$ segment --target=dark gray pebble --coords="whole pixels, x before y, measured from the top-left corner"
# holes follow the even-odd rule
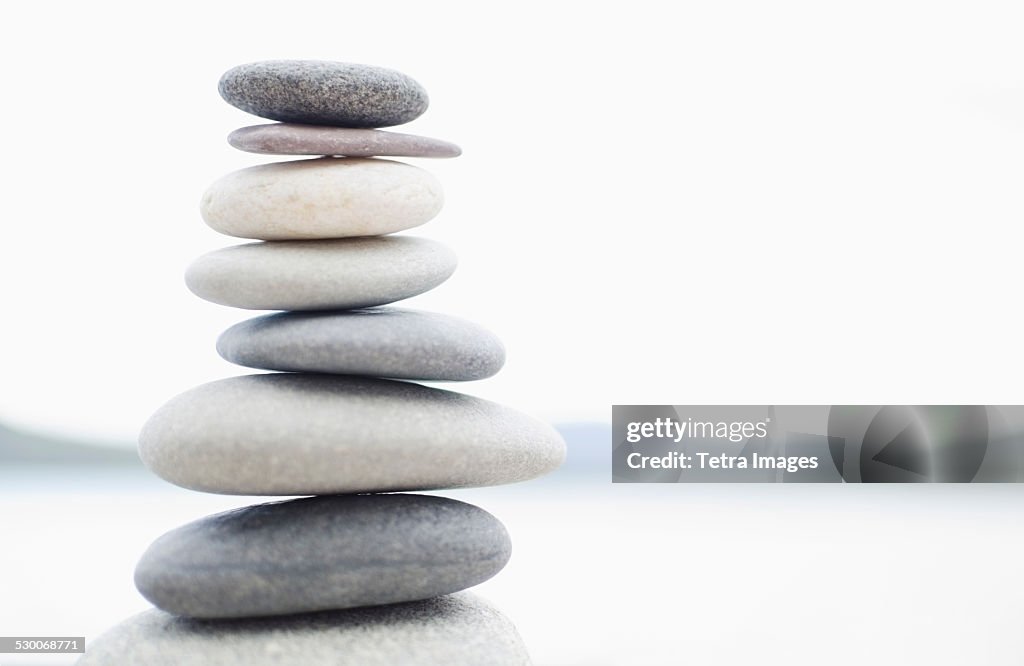
[[[140,592],[158,608],[179,615],[200,618],[229,618],[277,615],[395,603],[425,599],[462,590],[490,578],[503,568],[510,556],[510,541],[504,526],[488,512],[467,503],[435,496],[383,494],[375,495],[324,496],[251,506],[203,518],[167,533],[153,543],[136,566],[135,581]]]
[[[261,117],[282,122],[357,128],[370,128],[394,126],[409,122],[422,114],[428,107],[428,94],[415,80],[397,71],[368,65],[325,61],[293,60],[276,60],[244,64],[231,69],[221,77],[218,88],[225,101],[242,110]]]

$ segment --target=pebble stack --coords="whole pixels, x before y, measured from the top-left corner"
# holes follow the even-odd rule
[[[264,164],[234,172],[214,183],[202,197],[201,213],[208,226],[224,234],[257,241],[212,252],[196,260],[185,273],[187,286],[202,299],[242,309],[283,311],[246,320],[221,334],[217,352],[235,364],[272,372],[235,377],[199,386],[173,399],[154,414],[140,434],[140,457],[155,474],[178,486],[211,493],[310,497],[251,506],[203,518],[157,538],[135,569],[138,590],[157,607],[123,623],[92,643],[81,664],[429,664],[524,664],[530,659],[510,622],[466,589],[495,575],[510,558],[509,534],[496,518],[476,506],[439,496],[398,493],[521,482],[555,469],[565,457],[564,441],[549,425],[492,402],[407,381],[467,381],[493,376],[504,365],[502,342],[481,326],[449,315],[388,306],[438,286],[453,274],[457,258],[445,245],[423,238],[389,235],[429,222],[442,209],[442,187],[426,170],[380,156],[442,158],[459,156],[459,147],[445,141],[375,129],[409,122],[427,110],[424,88],[404,74],[378,67],[321,61],[269,61],[238,66],[221,77],[220,94],[232,106],[276,122],[232,131],[228,143],[248,152],[317,157]]]

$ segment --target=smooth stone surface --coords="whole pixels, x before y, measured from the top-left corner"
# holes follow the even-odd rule
[[[418,117],[427,109],[429,102],[426,91],[411,77],[390,69],[366,65],[326,61],[296,60],[276,60],[244,64],[227,71],[219,81],[218,89],[222,98],[230,104],[246,112],[269,119],[285,122],[360,128],[386,127],[406,123]]]
[[[430,158],[450,158],[460,156],[461,150],[457,145],[437,139],[415,135],[367,129],[357,129],[283,123],[275,123],[243,127],[230,133],[227,140],[230,145],[240,150],[263,154],[347,156],[357,157],[396,156]]]
[[[387,304],[423,293],[441,284],[451,276],[457,265],[456,255],[446,245],[426,239],[406,236],[392,236],[313,241],[258,242],[220,249],[200,257],[191,264],[185,274],[185,281],[190,290],[201,298],[222,305],[255,310],[319,310],[359,308]]]
[[[282,313],[254,318],[237,324],[223,333],[217,341],[217,350],[224,359],[243,366],[261,369],[294,372],[310,372],[440,381],[466,381],[486,378],[498,372],[504,363],[505,351],[499,339],[487,329],[466,320],[437,313],[395,308],[375,309],[325,313]]]
[[[232,236],[265,240],[294,240],[383,235],[421,225],[434,217],[443,206],[443,194],[439,182],[425,170],[404,163],[381,159],[327,157],[259,165],[230,173],[211,185],[202,197],[200,211],[205,222],[216,231]]]
[[[180,615],[203,618],[229,618],[278,615],[414,601],[459,591],[489,579],[506,565],[512,549],[505,527],[488,512],[464,502],[437,496],[385,494],[315,497],[246,507],[200,519],[161,536],[150,546],[136,567],[135,582],[140,593],[160,609]]]
[[[553,470],[565,459],[565,442],[550,425],[509,408],[471,396],[415,384],[381,379],[305,374],[261,374],[224,379],[199,386],[172,399],[151,417],[140,433],[139,450],[143,462],[160,477],[179,486],[206,492],[251,495],[298,495],[434,489],[498,485],[529,479]]]
[[[155,609],[133,616],[88,643],[86,654],[77,662],[78,666],[418,666],[430,665],[449,666],[523,666],[531,663],[527,650],[511,621],[479,597],[466,592],[423,601],[377,607],[270,618],[222,621],[181,618]]]

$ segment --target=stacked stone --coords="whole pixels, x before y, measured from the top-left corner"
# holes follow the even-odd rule
[[[237,308],[286,311],[249,319],[227,330],[216,343],[220,355],[236,364],[271,371],[208,383],[174,398],[149,419],[140,436],[140,455],[149,468],[168,482],[199,491],[248,495],[315,496],[245,508],[204,518],[160,537],[143,556],[134,575],[139,591],[160,610],[138,616],[100,641],[83,663],[436,663],[525,663],[528,659],[509,622],[478,599],[460,591],[496,575],[511,555],[504,525],[483,509],[444,497],[394,493],[503,484],[526,480],[556,468],[564,458],[564,442],[550,426],[509,408],[470,396],[399,380],[462,381],[489,377],[504,365],[504,348],[494,335],[477,325],[452,316],[386,306],[437,287],[453,273],[457,259],[437,241],[390,234],[423,224],[435,216],[443,205],[440,185],[427,171],[379,156],[454,157],[461,151],[448,142],[373,129],[408,122],[427,110],[427,94],[414,80],[398,72],[370,66],[308,61],[270,61],[235,67],[220,79],[221,97],[238,108],[279,123],[242,128],[230,134],[229,143],[244,151],[321,157],[260,165],[230,174],[209,187],[200,204],[204,220],[218,232],[259,241],[215,251],[197,260],[185,274],[189,289],[206,300]],[[217,631],[195,629],[194,620],[237,619]],[[428,626],[424,639],[412,630]]]

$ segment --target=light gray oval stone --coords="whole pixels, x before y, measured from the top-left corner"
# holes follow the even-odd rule
[[[87,643],[87,653],[77,662],[78,666],[281,666],[288,664],[307,666],[478,666],[483,663],[498,666],[525,666],[531,663],[525,646],[510,619],[474,594],[465,592],[423,601],[375,607],[270,618],[230,620],[195,620],[152,610],[133,616]]]
[[[216,231],[232,236],[264,240],[295,240],[384,235],[418,226],[435,217],[443,205],[443,194],[439,182],[427,171],[405,163],[375,158],[325,157],[258,165],[230,173],[212,184],[201,198],[200,211],[205,222]]]
[[[185,283],[193,293],[207,301],[238,308],[260,310],[336,310],[370,307],[394,302],[426,292],[442,283],[452,275],[457,265],[457,257],[446,245],[428,239],[406,236],[390,236],[311,241],[281,241],[252,243],[220,249],[202,256],[193,262],[185,272]]]
[[[246,112],[269,119],[285,122],[360,128],[385,127],[406,123],[418,117],[427,109],[429,102],[426,91],[411,77],[388,68],[340,62],[304,60],[275,60],[250,63],[237,66],[226,72],[219,81],[218,89],[224,101]]]
[[[304,313],[283,313],[259,317],[242,322],[228,329],[218,339],[217,350],[224,359],[243,366],[261,369],[294,372],[314,372],[435,381],[466,381],[486,378],[498,372],[504,363],[505,351],[499,339],[485,328],[462,319],[442,314],[398,308],[379,308],[342,312]]]
[[[332,127],[286,123],[275,123],[243,127],[230,133],[227,140],[230,145],[242,151],[263,154],[344,156],[356,157],[395,156],[429,158],[450,158],[460,156],[461,150],[457,145],[437,139],[414,135],[376,130]]]
[[[160,609],[180,615],[202,618],[226,618],[264,616],[377,605],[425,599],[466,589],[492,577],[506,565],[512,548],[504,525],[479,507],[447,498],[421,495],[380,494],[317,497],[245,507],[201,519],[162,535],[150,546],[136,567],[135,582],[140,593]]]
[[[140,433],[139,450],[143,462],[160,477],[179,486],[206,492],[249,495],[301,495],[434,489],[498,485],[530,479],[557,468],[565,458],[565,443],[552,426],[502,405],[470,396],[411,383],[379,379],[309,374],[260,374],[224,379],[199,386],[172,399],[151,417]]]

